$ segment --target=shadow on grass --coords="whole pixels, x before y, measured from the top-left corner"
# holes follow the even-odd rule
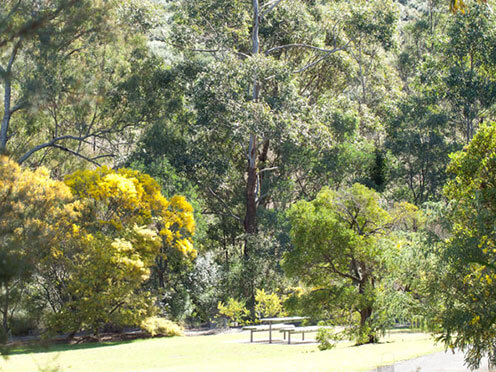
[[[58,343],[49,343],[39,342],[27,345],[17,346],[13,346],[9,348],[4,355],[8,358],[8,356],[23,354],[42,353],[59,352],[90,349],[106,347],[123,345],[138,341],[140,340],[125,340],[121,341],[116,341],[96,342],[80,344]]]

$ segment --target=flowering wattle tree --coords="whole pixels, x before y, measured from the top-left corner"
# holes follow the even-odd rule
[[[72,197],[70,190],[64,183],[50,179],[48,171],[43,168],[33,171],[28,169],[24,170],[16,163],[5,157],[0,157],[0,307],[3,318],[3,333],[7,333],[9,329],[8,321],[15,304],[13,300],[22,292],[25,286],[25,281],[32,276],[40,259],[52,255],[51,249],[57,240],[64,239],[71,222],[76,218],[76,214],[71,203]]]
[[[159,184],[148,175],[129,169],[114,170],[105,167],[94,170],[78,171],[66,177],[65,181],[80,204],[80,218],[72,227],[71,238],[58,245],[59,251],[44,262],[44,276],[46,284],[53,283],[52,290],[56,295],[51,307],[56,310],[51,320],[54,329],[69,332],[74,332],[81,329],[91,329],[96,332],[105,324],[136,325],[154,312],[154,298],[150,293],[142,290],[142,285],[148,278],[157,257],[165,258],[166,249],[173,249],[189,259],[197,255],[192,243],[195,226],[192,207],[184,197],[176,196],[168,200],[161,193]]]

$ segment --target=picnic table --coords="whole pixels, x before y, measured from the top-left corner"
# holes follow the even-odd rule
[[[333,327],[327,326],[308,326],[304,327],[294,327],[290,329],[281,329],[280,332],[283,332],[288,334],[288,344],[291,344],[291,335],[299,333],[302,334],[302,339],[304,342],[305,338],[305,333],[310,333],[317,332],[321,329],[333,329]]]
[[[294,326],[289,324],[283,324],[279,325],[277,324],[282,323],[301,322],[309,317],[294,316],[292,317],[283,317],[263,318],[259,320],[263,323],[268,323],[268,330],[266,326],[252,326],[244,327],[243,329],[252,331],[251,332],[250,342],[253,342],[253,332],[269,330],[269,343],[272,343],[272,332],[273,328],[278,329],[276,330],[281,330],[285,328],[294,328]],[[279,326],[272,326],[277,325]]]

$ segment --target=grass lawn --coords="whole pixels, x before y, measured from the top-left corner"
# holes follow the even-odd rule
[[[334,350],[320,352],[315,343],[288,345],[281,342],[272,344],[264,343],[249,343],[249,332],[245,332],[206,336],[162,338],[124,342],[75,345],[54,345],[48,348],[29,351],[20,349],[14,351],[7,360],[0,360],[0,371],[16,372],[53,371],[109,372],[116,371],[171,371],[175,372],[206,371],[224,372],[242,371],[259,372],[276,370],[301,372],[308,371],[366,371],[378,366],[442,350],[441,345],[435,345],[431,337],[425,334],[401,331],[393,331],[379,344],[356,347],[346,342],[340,343]],[[267,339],[268,335],[256,332],[255,340]],[[299,342],[299,336],[293,336],[292,341]],[[306,334],[306,339],[313,336]]]

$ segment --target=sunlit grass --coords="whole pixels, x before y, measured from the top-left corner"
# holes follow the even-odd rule
[[[31,372],[47,368],[59,367],[59,371],[109,372],[116,371],[213,371],[217,372],[252,371],[256,372],[277,370],[284,371],[366,371],[378,366],[442,350],[441,345],[435,345],[431,337],[423,333],[400,332],[391,332],[380,344],[355,347],[349,342],[340,343],[334,350],[320,352],[315,343],[298,344],[300,337],[294,336],[295,345],[288,345],[281,340],[273,344],[262,342],[249,343],[249,332],[209,336],[181,337],[79,345],[56,345],[34,350],[20,349],[14,350],[8,360],[1,360],[0,365],[2,371]],[[268,335],[261,333],[256,333],[255,340],[267,339]]]

